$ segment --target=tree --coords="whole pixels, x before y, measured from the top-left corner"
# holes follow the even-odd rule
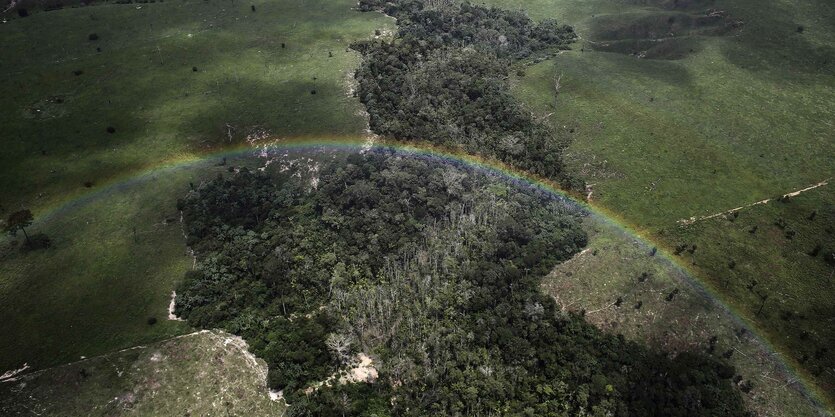
[[[554,82],[554,108],[556,109],[558,105],[558,97],[560,93],[561,87],[561,83],[562,73],[561,73],[557,76],[555,73]]]
[[[25,230],[25,228],[31,225],[33,220],[33,216],[30,210],[26,209],[12,213],[9,217],[5,229],[11,236],[16,236],[17,231],[19,230],[23,232],[28,245],[31,243],[28,235]]]
[[[332,333],[327,336],[325,342],[327,347],[339,358],[342,363],[347,363],[350,359],[350,354],[352,341],[350,336],[343,334]]]

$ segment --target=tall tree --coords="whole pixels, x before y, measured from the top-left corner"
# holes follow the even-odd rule
[[[9,217],[5,229],[11,236],[16,236],[17,231],[19,230],[23,232],[27,242],[27,244],[31,244],[30,240],[25,228],[31,225],[33,221],[33,216],[29,208],[12,213]]]

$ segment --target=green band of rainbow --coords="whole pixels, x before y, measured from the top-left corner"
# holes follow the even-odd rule
[[[558,183],[516,168],[497,160],[468,154],[463,151],[420,142],[406,142],[377,139],[371,144],[367,138],[333,136],[328,138],[316,137],[302,137],[275,140],[266,145],[239,144],[203,153],[191,153],[178,155],[128,175],[111,179],[103,185],[72,196],[57,203],[37,211],[38,222],[43,222],[102,196],[121,190],[160,174],[174,170],[198,168],[225,157],[242,157],[255,154],[263,150],[304,150],[324,149],[356,151],[370,147],[390,148],[401,153],[433,157],[448,162],[460,164],[509,180],[513,183],[535,188],[569,202],[606,222],[649,248],[657,248],[656,257],[680,273],[686,283],[726,313],[738,325],[748,329],[765,351],[774,357],[786,374],[794,377],[802,383],[802,393],[814,404],[823,410],[826,396],[821,394],[815,385],[800,377],[798,372],[783,360],[777,349],[756,331],[754,326],[735,311],[709,285],[694,278],[696,274],[691,271],[660,244],[652,240],[645,231],[635,227],[618,215],[607,208],[587,202],[580,195],[563,190]],[[820,411],[825,415],[830,413]]]

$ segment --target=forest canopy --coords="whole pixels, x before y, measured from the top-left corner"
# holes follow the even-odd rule
[[[703,354],[684,354],[671,358],[615,336],[602,333],[576,315],[566,313],[539,289],[540,281],[557,263],[568,259],[587,243],[578,222],[581,214],[562,201],[461,166],[451,165],[435,158],[400,154],[388,149],[323,158],[316,181],[296,172],[252,171],[245,169],[202,185],[179,202],[189,242],[198,259],[196,269],[188,273],[178,289],[176,312],[195,326],[226,329],[245,338],[254,353],[269,363],[268,385],[283,392],[293,415],[643,415],[746,415],[738,392],[730,384],[734,369]],[[353,367],[359,352],[374,358],[379,377],[376,382],[319,384]]]
[[[382,10],[397,19],[399,30],[393,41],[377,40],[356,43],[353,47],[364,55],[364,61],[355,74],[359,84],[358,95],[370,115],[370,126],[375,133],[396,139],[426,141],[493,158],[562,183],[567,188],[582,189],[580,182],[569,176],[563,167],[562,156],[566,143],[558,140],[548,125],[537,120],[511,96],[507,82],[508,71],[513,63],[534,54],[567,48],[576,37],[572,28],[548,18],[536,24],[523,13],[450,2],[442,7],[431,7],[420,1],[394,1],[362,0],[360,4],[362,10]]]

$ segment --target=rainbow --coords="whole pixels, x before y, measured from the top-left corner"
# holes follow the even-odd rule
[[[234,158],[254,157],[265,152],[308,150],[337,150],[354,151],[373,148],[388,148],[402,154],[429,157],[445,163],[459,164],[508,181],[515,185],[529,187],[570,203],[612,226],[646,247],[656,249],[655,257],[677,272],[690,287],[717,306],[739,326],[748,329],[762,349],[774,357],[784,373],[801,382],[801,393],[825,415],[833,415],[828,411],[824,411],[827,396],[822,394],[818,387],[799,376],[799,372],[783,360],[777,348],[767,342],[767,338],[755,331],[756,327],[740,313],[736,311],[708,284],[694,278],[697,274],[671,254],[660,242],[655,242],[647,231],[632,225],[613,211],[585,200],[579,193],[566,191],[556,182],[513,167],[495,159],[469,154],[463,151],[422,142],[407,142],[376,138],[373,142],[367,138],[334,136],[330,137],[302,137],[259,141],[254,143],[244,143],[200,153],[188,153],[180,154],[128,174],[112,178],[105,183],[72,195],[36,210],[36,218],[39,223],[46,222],[78,207],[152,178],[157,175],[182,170],[209,166],[224,158]]]

